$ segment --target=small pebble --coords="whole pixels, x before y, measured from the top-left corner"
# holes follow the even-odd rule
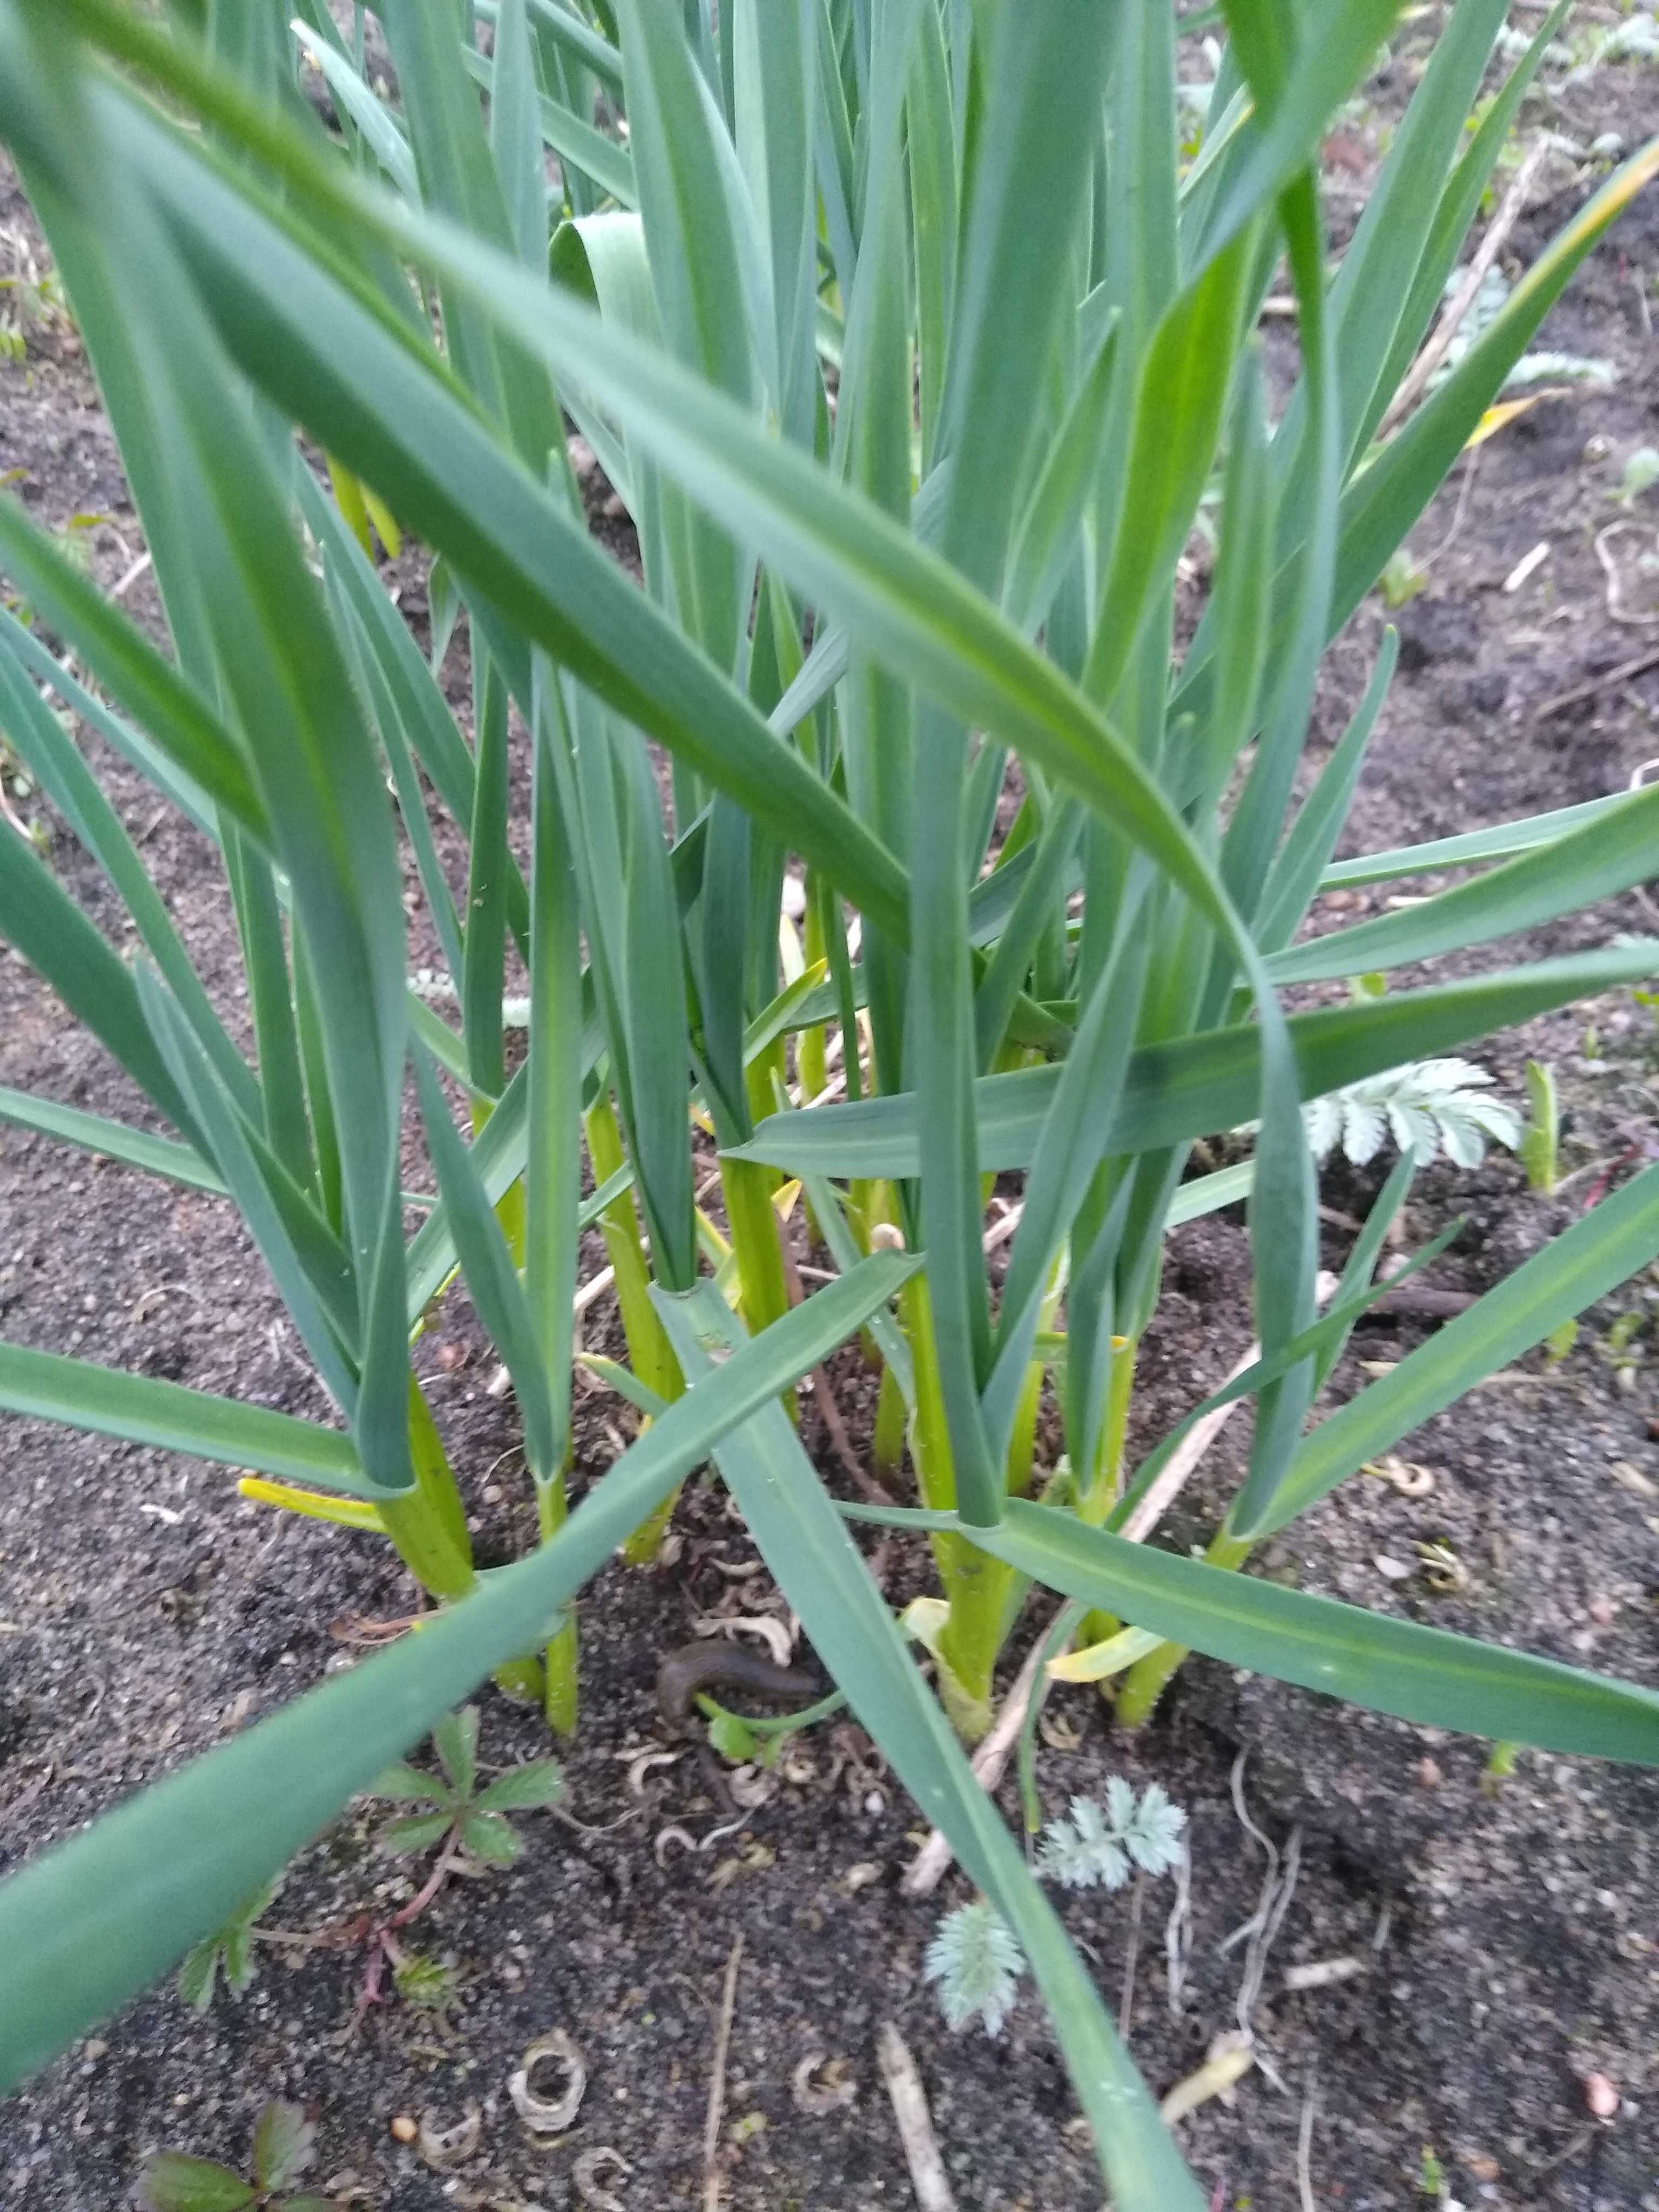
[[[398,2142],[405,2144],[414,2142],[419,2132],[417,2122],[410,2116],[400,2113],[392,2118],[389,2124],[390,2133]]]
[[[1443,1771],[1437,1762],[1431,1758],[1425,1757],[1419,1762],[1415,1772],[1415,1778],[1419,1786],[1425,1790],[1438,1788],[1443,1778]]]
[[[1601,2121],[1610,2121],[1619,2112],[1621,2101],[1620,2093],[1608,2077],[1600,2073],[1589,2075],[1583,2082],[1585,2102],[1593,2117]]]
[[[1598,1595],[1590,1601],[1588,1609],[1592,1619],[1599,1625],[1604,1626],[1611,1625],[1615,1616],[1615,1608],[1612,1601],[1605,1595]]]

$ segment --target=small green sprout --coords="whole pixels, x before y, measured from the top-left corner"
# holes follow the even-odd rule
[[[1543,1340],[1547,1367],[1554,1367],[1565,1359],[1574,1347],[1579,1334],[1580,1323],[1576,1318],[1569,1318],[1548,1334]]]
[[[331,2212],[331,2200],[311,2193],[296,2197],[284,2193],[300,2179],[314,2160],[314,2126],[297,2105],[274,2100],[264,2107],[256,2124],[252,2151],[252,2180],[216,2161],[167,2151],[152,2154],[144,2162],[139,2177],[138,2197],[146,2212],[246,2212],[246,2208],[260,2208],[260,2212]]]
[[[1384,567],[1380,581],[1380,586],[1386,607],[1391,611],[1398,610],[1426,588],[1430,580],[1429,570],[1415,559],[1407,549],[1403,547],[1397,550]]]
[[[1607,1364],[1615,1370],[1634,1369],[1639,1364],[1641,1354],[1632,1348],[1646,1325],[1646,1316],[1639,1310],[1629,1310],[1618,1316],[1609,1326],[1601,1349]]]
[[[470,1706],[447,1717],[434,1729],[432,1741],[443,1774],[441,1778],[401,1762],[382,1774],[370,1794],[398,1802],[429,1804],[433,1810],[401,1816],[390,1823],[379,1839],[383,1847],[398,1855],[417,1853],[442,1844],[489,1865],[507,1866],[517,1861],[523,1841],[505,1815],[509,1812],[553,1805],[562,1796],[565,1783],[559,1761],[546,1758],[510,1768],[480,1791],[477,1786],[477,1710]]]
[[[1528,1120],[1516,1152],[1531,1188],[1553,1196],[1559,1170],[1560,1120],[1558,1093],[1552,1068],[1530,1058],[1526,1064],[1525,1082],[1528,1109]]]
[[[193,1947],[182,1960],[176,1980],[179,1996],[191,2008],[204,2013],[210,2006],[221,1969],[229,1992],[240,1996],[258,1976],[258,1967],[252,1946],[257,1924],[271,1905],[282,1884],[281,1878],[259,1888],[245,1899],[222,1929]]]
[[[1659,449],[1644,445],[1632,452],[1626,460],[1616,495],[1619,503],[1628,507],[1659,480]]]
[[[1519,1747],[1513,1741],[1498,1741],[1494,1743],[1480,1779],[1481,1790],[1488,1796],[1496,1796],[1516,1772]]]
[[[455,1970],[422,1953],[413,1951],[403,1954],[393,1968],[393,1984],[398,1996],[411,2007],[435,2013],[445,2013],[455,2001],[459,1992],[459,1977]]]

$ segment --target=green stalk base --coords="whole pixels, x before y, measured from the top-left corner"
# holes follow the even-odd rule
[[[902,1393],[891,1370],[883,1365],[878,1398],[872,1449],[873,1468],[878,1480],[890,1481],[899,1474],[904,1456],[907,1411]]]
[[[1141,1728],[1151,1718],[1167,1685],[1188,1654],[1189,1647],[1165,1642],[1138,1662],[1124,1674],[1115,1702],[1119,1721],[1128,1728]],[[1207,1564],[1231,1571],[1241,1567],[1253,1547],[1251,1542],[1230,1536],[1224,1527],[1212,1540],[1205,1555]]]

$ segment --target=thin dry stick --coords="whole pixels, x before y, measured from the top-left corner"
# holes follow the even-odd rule
[[[1645,677],[1650,668],[1659,668],[1659,645],[1648,653],[1638,653],[1633,661],[1620,661],[1617,668],[1610,668],[1604,677],[1591,677],[1588,684],[1576,684],[1571,692],[1555,692],[1555,696],[1533,709],[1533,721],[1545,721],[1571,706],[1583,706],[1583,702],[1631,680],[1631,677]]]
[[[1549,149],[1547,140],[1539,139],[1531,149],[1491,222],[1454,298],[1442,315],[1439,324],[1400,386],[1383,418],[1378,434],[1387,434],[1413,405],[1440,365],[1477,297],[1486,276],[1518,220]]]
[[[1183,1487],[1240,1401],[1215,1409],[1197,1424],[1129,1517],[1121,1533],[1129,1541],[1143,1541]],[[989,1794],[998,1787],[1024,1723],[1042,1662],[1043,1638],[1039,1637],[1012,1688],[992,1730],[975,1753],[972,1762],[974,1774]],[[910,1897],[931,1894],[951,1864],[955,1853],[942,1831],[934,1828],[901,1881],[901,1891]],[[1260,1358],[1260,1347],[1253,1344],[1227,1378],[1231,1380]]]
[[[1121,1995],[1119,2025],[1120,2036],[1127,2044],[1130,2035],[1136,1972],[1139,1954],[1145,1885],[1144,1871],[1137,1870],[1131,1903],[1130,1927]]]
[[[892,1493],[866,1469],[852,1443],[823,1364],[813,1367],[810,1378],[815,1404],[833,1450],[846,1472],[866,1500],[884,1506],[895,1503]],[[802,1272],[781,1225],[779,1242],[787,1287],[792,1305],[799,1306],[805,1297]]]
[[[879,2066],[890,2099],[920,2212],[957,2212],[934,2133],[923,2084],[914,2060],[896,2025],[890,2021],[883,2023],[877,2039]]]
[[[1190,1849],[1182,1848],[1172,1869],[1176,1892],[1176,1901],[1166,1920],[1164,1942],[1167,1966],[1167,2001],[1171,2016],[1179,2018],[1192,1945],[1191,1884],[1192,1863]]]
[[[1045,1636],[1037,1637],[993,1728],[973,1753],[972,1771],[988,1794],[995,1790],[1006,1769],[1008,1757],[1017,1742],[1041,1667]],[[934,1829],[901,1881],[902,1893],[913,1897],[932,1893],[953,1860],[953,1850],[942,1831]]]
[[[735,1940],[727,1962],[720,2014],[717,2029],[704,2137],[704,2212],[719,2212],[723,2181],[718,2162],[720,2129],[724,2112],[727,2061],[735,2003],[736,1988],[744,1942],[741,1932]]]
[[[1144,1542],[1179,1494],[1242,1400],[1236,1400],[1212,1411],[1195,1425],[1126,1520],[1121,1533],[1127,1541]],[[1231,1383],[1261,1358],[1260,1345],[1253,1342],[1229,1372],[1224,1381]]]
[[[1300,2124],[1297,2153],[1297,2178],[1302,2212],[1318,2212],[1311,2181],[1311,2147],[1316,2108],[1315,2085],[1310,2077],[1305,2094]]]

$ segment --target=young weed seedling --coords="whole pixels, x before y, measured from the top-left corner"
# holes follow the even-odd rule
[[[274,2100],[264,2107],[256,2124],[252,2152],[252,2180],[218,2161],[166,2151],[153,2154],[145,2160],[139,2179],[138,2199],[146,2212],[331,2212],[332,2200],[313,2194],[286,2195],[314,2160],[314,2127],[297,2105]]]
[[[221,1929],[192,1948],[180,1965],[177,1979],[179,1996],[191,2008],[204,2012],[210,2007],[221,1969],[229,1992],[239,1996],[252,1984],[258,1972],[252,1948],[257,1926],[281,1887],[281,1877],[250,1893]]]
[[[550,1758],[512,1766],[481,1790],[477,1785],[478,1711],[471,1705],[440,1721],[432,1739],[441,1773],[435,1776],[400,1761],[380,1776],[370,1795],[432,1808],[393,1820],[378,1839],[384,1849],[402,1856],[441,1846],[428,1878],[410,1899],[387,1920],[370,1922],[362,1932],[370,1948],[352,2024],[380,1999],[384,1966],[391,1964],[395,1988],[406,2002],[441,2014],[455,1995],[453,1971],[400,1946],[396,1935],[426,1910],[454,1872],[464,1867],[504,1868],[514,1863],[524,1846],[506,1814],[554,1805],[565,1786],[560,1762]]]
[[[401,1855],[417,1853],[440,1843],[446,1846],[439,1868],[462,1854],[487,1865],[505,1867],[517,1861],[523,1842],[505,1815],[509,1812],[548,1807],[558,1802],[565,1785],[559,1761],[550,1757],[512,1767],[481,1790],[477,1787],[478,1711],[471,1705],[438,1723],[432,1739],[442,1776],[433,1775],[401,1762],[382,1774],[369,1794],[398,1802],[428,1804],[434,1809],[395,1819],[378,1838],[384,1848]]]
[[[1186,1814],[1154,1783],[1139,1795],[1123,1778],[1112,1777],[1106,1784],[1106,1806],[1082,1795],[1073,1796],[1067,1817],[1055,1817],[1043,1830],[1035,1871],[1067,1889],[1121,1889],[1135,1869],[1156,1876],[1173,1870],[1183,1856]],[[938,1984],[941,2012],[953,2031],[979,2018],[989,2036],[996,2037],[1012,2007],[1026,1961],[1018,1942],[991,1905],[981,1899],[942,1916],[924,1960],[924,1978]]]

